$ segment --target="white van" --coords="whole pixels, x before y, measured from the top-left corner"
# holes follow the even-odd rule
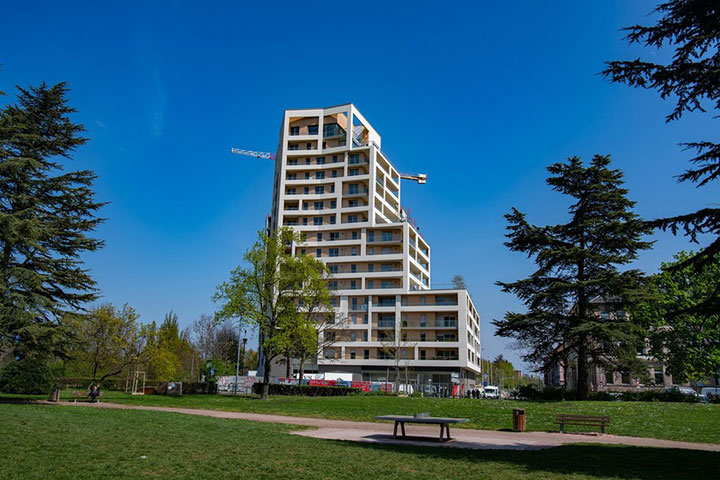
[[[485,387],[484,388],[484,398],[493,399],[499,399],[500,397],[500,391],[498,387],[494,386],[487,386]]]

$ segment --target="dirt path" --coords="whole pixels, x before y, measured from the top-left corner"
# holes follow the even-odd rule
[[[393,424],[336,420],[278,415],[198,409],[124,405],[111,403],[64,403],[60,405],[91,408],[159,411],[211,417],[297,425],[316,427],[311,430],[302,430],[291,433],[298,435],[323,439],[390,444],[421,445],[426,446],[456,448],[533,450],[560,446],[565,444],[582,443],[621,445],[647,447],[688,449],[720,452],[720,445],[716,444],[694,443],[625,436],[582,434],[565,434],[546,432],[531,432],[517,433],[513,432],[463,429],[451,429],[453,441],[441,443],[436,441],[439,435],[439,427],[409,424],[405,425],[409,439],[392,439]]]

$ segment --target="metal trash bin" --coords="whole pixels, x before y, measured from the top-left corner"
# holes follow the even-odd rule
[[[526,428],[526,415],[524,409],[513,408],[513,431],[518,432],[524,432]]]

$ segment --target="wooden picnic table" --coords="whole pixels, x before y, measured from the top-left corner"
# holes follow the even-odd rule
[[[447,441],[451,440],[449,429],[449,424],[465,423],[470,421],[466,418],[427,417],[420,417],[401,415],[386,415],[373,417],[377,420],[395,421],[393,438],[397,438],[398,425],[400,425],[402,434],[402,438],[406,438],[405,427],[405,423],[430,424],[440,424],[440,434],[439,441]],[[447,435],[444,437],[444,433]]]

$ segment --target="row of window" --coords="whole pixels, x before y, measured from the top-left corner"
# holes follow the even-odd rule
[[[347,194],[350,195],[359,194],[361,190],[359,184],[349,184]],[[325,194],[325,186],[315,186],[312,191],[316,194]],[[297,194],[297,190],[294,186],[286,189],[286,195],[293,195]],[[335,184],[328,185],[328,193],[335,193]],[[311,194],[311,187],[304,187],[303,194]],[[287,178],[290,180],[296,180],[297,174],[289,174],[289,177],[293,175],[293,178]],[[362,192],[367,195],[368,189],[364,188]],[[315,173],[321,173],[320,171]]]
[[[346,131],[336,123],[329,123],[323,125],[323,136],[326,137],[341,136],[346,134]],[[311,124],[306,126],[307,130],[306,135],[318,135],[318,124]],[[300,135],[300,126],[289,126],[289,132],[291,136],[295,136]]]
[[[454,350],[435,350],[435,360],[458,360],[458,353]],[[394,359],[394,352],[390,350],[379,350],[377,353],[377,359],[382,360],[390,360]],[[327,359],[337,359],[337,350],[330,348],[324,350],[324,357]],[[428,360],[427,351],[421,349],[419,352],[419,360]],[[349,359],[358,359],[356,349],[349,349]],[[364,349],[362,358],[366,360],[370,359],[370,349]],[[401,350],[400,352],[402,358],[408,358],[408,350]]]
[[[384,272],[401,271],[392,264],[380,264],[380,272]],[[338,269],[338,265],[329,265],[330,273],[334,274],[339,273]],[[350,268],[349,273],[358,273],[357,264],[350,264]],[[366,272],[375,272],[375,264],[367,264],[367,268]],[[355,252],[355,247],[352,247],[351,251]],[[356,252],[351,254],[356,256]],[[333,256],[331,253],[329,256]]]

